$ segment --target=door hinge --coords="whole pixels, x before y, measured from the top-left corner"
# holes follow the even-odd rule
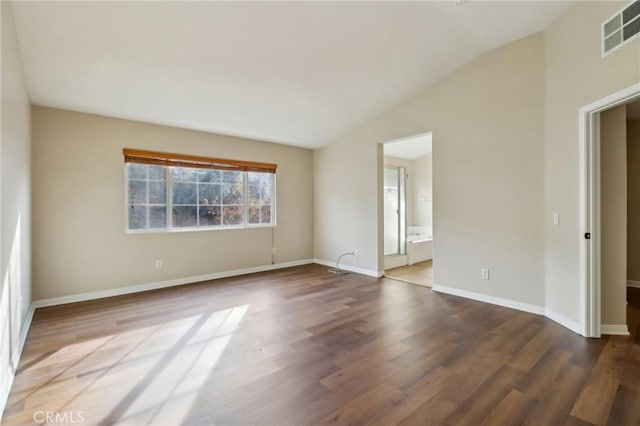
[[[591,238],[591,234],[592,233],[588,232],[584,234],[585,239],[590,240]]]

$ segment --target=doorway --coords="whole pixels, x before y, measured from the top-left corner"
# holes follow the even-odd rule
[[[424,286],[431,287],[433,279],[433,229],[432,182],[432,133],[427,133],[384,143],[382,151],[383,160],[381,196],[382,200],[382,216],[383,248],[384,275],[389,278]]]
[[[581,281],[580,306],[581,332],[588,337],[599,337],[603,334],[628,335],[629,331],[627,320],[634,317],[628,313],[630,308],[625,302],[630,292],[625,279],[627,272],[626,263],[627,193],[619,194],[621,178],[626,180],[626,140],[619,142],[620,136],[608,136],[613,128],[626,127],[625,115],[621,117],[621,111],[626,111],[626,106],[640,100],[640,83],[580,108],[579,112],[580,132],[580,228],[584,233],[580,235],[580,277]],[[623,263],[619,254],[615,260],[610,254],[616,250],[625,253]],[[622,180],[622,186],[626,188],[628,181]],[[619,124],[612,127],[612,119]]]
[[[640,99],[626,105],[626,136],[627,202],[626,210],[627,222],[626,242],[627,248],[626,263],[626,287],[625,291],[626,301],[626,324],[629,332],[636,342],[640,342]]]

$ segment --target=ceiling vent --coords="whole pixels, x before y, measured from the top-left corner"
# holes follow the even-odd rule
[[[604,23],[602,26],[603,41],[602,45],[603,51],[603,56],[608,54],[627,43],[636,38],[640,35],[640,0],[635,0],[630,3]]]

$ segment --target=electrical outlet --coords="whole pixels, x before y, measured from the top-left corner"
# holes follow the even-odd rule
[[[161,259],[157,259],[155,265],[156,269],[162,269],[163,267],[163,260]]]
[[[275,255],[276,253],[276,247],[272,247],[272,255]]]
[[[352,251],[352,252],[355,257],[358,257],[359,255],[359,251],[357,248]]]
[[[482,279],[487,280],[491,279],[490,278],[490,274],[489,269],[484,268],[482,269],[481,270],[481,275]]]

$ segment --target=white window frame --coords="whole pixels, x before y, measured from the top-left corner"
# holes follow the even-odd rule
[[[271,223],[248,224],[248,210],[249,206],[248,199],[248,174],[252,172],[242,171],[243,177],[243,194],[244,198],[243,211],[243,224],[225,225],[200,226],[199,205],[199,185],[196,197],[196,207],[198,211],[197,221],[198,225],[187,227],[174,227],[172,224],[172,212],[173,202],[172,197],[174,180],[173,182],[171,171],[172,166],[160,166],[165,168],[166,196],[166,228],[161,228],[129,229],[129,216],[130,212],[129,195],[129,179],[127,165],[136,163],[124,163],[124,228],[126,234],[141,234],[187,232],[214,231],[241,229],[275,228],[277,225],[277,178],[275,173],[273,173],[273,181],[271,187]],[[149,217],[147,213],[147,224],[148,226]],[[253,172],[254,173],[264,173],[262,172]],[[148,177],[146,182],[149,182]]]

